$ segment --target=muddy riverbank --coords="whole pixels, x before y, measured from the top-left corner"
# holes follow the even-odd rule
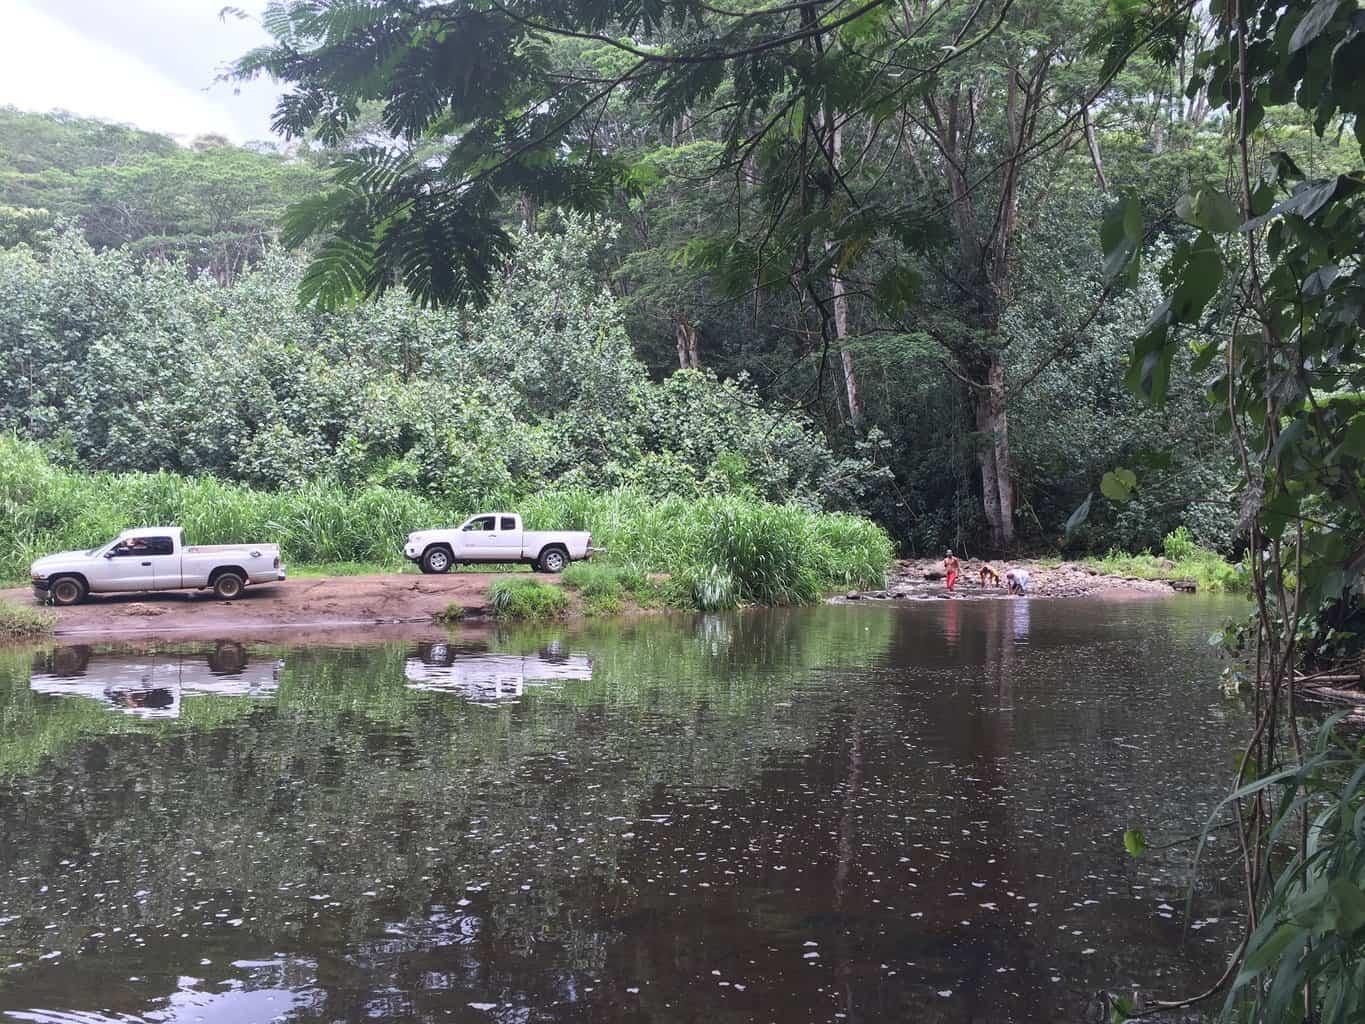
[[[488,589],[503,573],[467,573],[433,576],[394,574],[305,578],[249,587],[238,600],[222,601],[209,592],[181,591],[94,596],[78,606],[52,609],[58,617],[57,637],[146,635],[222,636],[257,630],[342,631],[353,628],[428,622],[454,604],[462,609],[464,617],[474,619],[489,615]],[[831,598],[833,603],[863,600],[916,600],[1005,598],[1004,586],[979,586],[979,562],[965,563],[955,592],[948,594],[938,560],[904,560],[893,563],[885,590],[851,592]],[[1172,594],[1173,582],[1104,575],[1075,563],[1047,564],[1025,561],[1008,563],[1030,570],[1030,597],[1054,598],[1096,596],[1115,598]],[[0,599],[22,604],[33,601],[29,588],[0,591]],[[558,577],[541,575],[540,581],[558,585]],[[1005,563],[991,563],[1003,574]]]
[[[336,630],[351,627],[427,622],[454,603],[469,617],[488,615],[488,587],[503,574],[463,573],[434,576],[395,574],[305,578],[248,587],[239,599],[224,602],[207,591],[178,591],[94,596],[78,606],[51,609],[58,615],[57,636],[144,634],[233,635],[245,630]],[[0,591],[0,600],[31,604],[33,594],[27,587]],[[543,582],[558,582],[554,577],[541,576]]]

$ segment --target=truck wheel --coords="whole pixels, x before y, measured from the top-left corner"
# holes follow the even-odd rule
[[[542,570],[552,574],[562,572],[567,565],[569,560],[566,554],[561,549],[553,548],[542,552],[539,561]]]
[[[436,574],[441,574],[449,571],[452,564],[452,559],[449,551],[441,547],[431,547],[423,554],[421,565],[425,572]]]
[[[52,582],[49,593],[54,604],[61,606],[70,606],[81,602],[87,596],[87,588],[83,581],[75,577],[62,577]]]
[[[225,572],[217,576],[213,584],[213,590],[216,596],[224,600],[232,600],[237,598],[242,592],[245,582],[240,575],[232,572]]]

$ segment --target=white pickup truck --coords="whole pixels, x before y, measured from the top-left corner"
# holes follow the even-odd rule
[[[186,589],[212,589],[218,597],[229,600],[238,597],[246,585],[280,581],[286,578],[277,544],[185,546],[180,527],[159,527],[125,530],[109,543],[87,551],[66,552],[47,556],[31,564],[31,581],[37,599],[68,606],[82,601],[89,594]]]
[[[528,563],[535,571],[559,573],[572,561],[585,559],[591,556],[591,534],[579,531],[523,531],[521,517],[511,513],[496,513],[482,513],[472,516],[457,528],[420,531],[408,535],[404,547],[404,557],[417,563],[424,573],[445,573],[453,566],[463,563]]]

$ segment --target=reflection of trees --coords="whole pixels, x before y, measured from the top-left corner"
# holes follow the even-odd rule
[[[685,1005],[701,1016],[847,1013],[849,1020],[1054,1020],[1080,978],[1151,985],[1221,959],[1222,944],[1178,946],[1179,922],[1153,922],[1145,886],[1175,865],[1127,864],[1117,835],[1133,821],[1197,817],[1226,774],[1212,726],[1207,750],[1181,753],[1182,778],[1173,780],[1154,742],[1161,726],[1207,713],[1209,689],[1163,690],[1166,712],[1115,705],[1113,687],[1089,685],[1086,672],[1112,671],[1138,696],[1147,673],[1185,672],[1190,649],[1157,613],[1107,630],[1034,612],[1024,645],[1012,602],[960,602],[952,644],[931,615],[877,606],[587,625],[580,633],[532,631],[495,637],[494,652],[550,658],[589,654],[593,677],[494,708],[409,688],[405,646],[292,651],[271,701],[202,697],[215,716],[127,727],[111,713],[89,721],[73,701],[35,701],[22,680],[0,691],[0,730],[25,721],[54,742],[0,792],[0,859],[0,932],[0,964],[86,948],[82,972],[130,971],[114,951],[163,967],[162,992],[182,973],[222,980],[225,964],[274,951],[318,966],[296,1019],[437,1018],[472,1001],[535,1006],[546,1019],[627,1019],[637,1010],[665,1020]],[[115,1012],[144,1013],[150,988],[110,983],[100,1004]],[[1056,937],[1061,926],[1083,926],[1088,944],[1117,958],[1084,960]],[[0,974],[0,1006],[25,995],[35,972]],[[486,643],[457,644],[432,662],[488,651]],[[1090,896],[1107,901],[1107,914],[1072,906]],[[1033,983],[1054,971],[1067,979],[1055,989]],[[721,990],[712,971],[748,987]],[[804,959],[805,941],[818,941],[819,960]]]
[[[0,932],[0,962],[28,961],[57,950],[97,971],[102,951],[157,949],[166,986],[179,973],[203,976],[200,957],[224,963],[269,949],[295,954],[345,948],[350,956],[344,981],[320,970],[319,1020],[423,1011],[445,1001],[438,984],[496,992],[544,1005],[582,1000],[617,936],[604,924],[622,900],[620,856],[640,810],[660,786],[679,782],[742,790],[772,753],[814,744],[824,725],[793,698],[809,667],[861,657],[885,643],[886,619],[791,612],[760,622],[738,615],[721,636],[711,624],[683,630],[672,619],[636,623],[617,633],[595,628],[570,643],[593,657],[593,678],[495,709],[408,688],[404,646],[290,651],[273,700],[198,697],[178,722],[130,722],[92,702],[37,697],[28,690],[25,663],[7,664],[0,686],[0,716],[5,740],[42,737],[5,765],[11,780],[0,791],[0,833],[19,838],[0,847],[0,916],[15,916]],[[147,990],[114,986],[108,1010],[140,1013]],[[562,965],[558,972],[519,969],[532,956]],[[217,709],[191,717],[195,704]],[[22,987],[24,974],[0,982]]]

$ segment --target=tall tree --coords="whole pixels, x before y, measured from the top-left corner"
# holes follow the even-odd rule
[[[622,4],[590,0],[487,5],[463,0],[417,6],[395,2],[366,5],[314,0],[273,4],[266,20],[276,42],[241,59],[238,75],[270,74],[294,86],[278,106],[277,128],[295,136],[311,130],[340,139],[367,102],[380,101],[386,130],[403,139],[445,138],[443,160],[411,160],[380,146],[352,150],[338,159],[336,190],[299,206],[290,238],[324,235],[304,296],[332,305],[355,293],[374,295],[400,281],[425,302],[442,303],[484,293],[507,237],[497,213],[502,194],[598,210],[624,175],[620,153],[602,127],[617,92],[641,98],[658,122],[705,121],[724,144],[715,175],[753,169],[756,184],[735,194],[741,229],[695,254],[744,289],[796,287],[819,314],[821,353],[837,357],[849,416],[857,424],[862,408],[849,338],[853,299],[863,298],[878,317],[905,313],[921,271],[906,265],[904,256],[924,249],[933,215],[884,184],[909,151],[932,165],[920,197],[934,203],[940,182],[958,253],[950,265],[934,267],[953,322],[933,327],[974,396],[984,513],[994,547],[1013,542],[1013,499],[999,318],[1009,300],[1011,247],[1017,229],[1019,188],[1036,157],[1080,137],[1069,123],[1091,97],[1075,85],[1081,27],[1098,6],[1083,2],[1049,13],[1018,11],[1011,0],[910,5],[880,0],[825,0],[728,11],[685,0]],[[616,53],[616,67],[556,62],[555,39],[589,41]]]

